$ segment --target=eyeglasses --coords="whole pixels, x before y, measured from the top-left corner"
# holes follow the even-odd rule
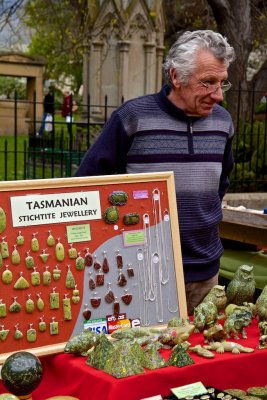
[[[207,93],[215,93],[220,87],[223,93],[228,91],[231,88],[232,84],[227,80],[224,81],[218,84],[213,84],[208,82],[198,81],[202,86],[206,88]]]

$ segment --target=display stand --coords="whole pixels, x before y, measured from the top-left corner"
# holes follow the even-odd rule
[[[81,332],[88,323],[88,319],[103,321],[107,315],[123,315],[130,321],[140,321],[142,326],[165,325],[172,316],[187,317],[185,293],[173,172],[159,173],[25,181],[7,182],[0,183],[1,198],[0,203],[0,248],[1,252],[0,285],[1,296],[0,313],[0,360],[2,364],[8,355],[18,350],[28,350],[38,356],[60,352],[70,337]]]

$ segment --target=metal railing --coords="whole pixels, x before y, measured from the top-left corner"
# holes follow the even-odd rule
[[[118,106],[109,106],[107,95],[103,105],[92,105],[89,95],[87,104],[79,104],[79,114],[75,114],[75,118],[70,118],[70,123],[59,117],[56,112],[51,123],[53,129],[49,132],[44,132],[44,136],[35,136],[41,121],[36,119],[36,101],[31,102],[15,99],[11,101],[14,108],[13,130],[9,135],[0,137],[0,180],[37,179],[60,177],[69,177],[73,175],[87,149],[91,146],[110,114]],[[254,106],[248,107],[249,117],[245,120],[241,118],[239,108],[235,122],[235,135],[233,143],[235,166],[231,174],[230,192],[261,192],[267,190],[267,101],[261,114],[255,114]],[[28,132],[19,133],[19,118],[18,107],[19,103],[27,103],[28,107],[32,107],[33,118],[27,118]],[[253,91],[248,97],[253,105]],[[239,90],[238,95],[239,102],[243,93]]]

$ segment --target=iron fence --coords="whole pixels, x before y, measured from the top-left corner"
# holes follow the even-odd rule
[[[61,177],[69,177],[73,175],[87,149],[91,146],[111,112],[116,106],[109,106],[107,95],[103,105],[92,105],[89,95],[87,104],[79,104],[79,113],[67,123],[56,112],[51,123],[53,129],[48,132],[44,131],[43,136],[35,136],[41,121],[36,119],[36,109],[37,103],[35,99],[31,102],[15,99],[10,101],[13,105],[14,113],[13,127],[9,134],[0,136],[0,180],[39,179]],[[233,144],[235,163],[235,167],[231,174],[230,192],[261,192],[267,190],[267,101],[263,105],[261,113],[255,113],[253,102],[254,92],[245,92],[246,97],[250,103],[246,120],[242,118],[240,110],[237,106],[237,114],[234,119],[235,123],[235,135]],[[33,109],[33,118],[27,120],[27,131],[19,132],[19,120],[18,105],[23,102]],[[238,103],[241,101],[242,91],[237,91]]]

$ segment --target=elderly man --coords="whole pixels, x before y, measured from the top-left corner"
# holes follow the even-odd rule
[[[218,283],[219,262],[223,249],[219,236],[218,227],[222,217],[221,202],[229,184],[229,175],[233,166],[232,150],[231,145],[234,133],[232,120],[228,112],[218,104],[223,100],[225,91],[230,89],[227,70],[234,57],[234,50],[223,36],[209,29],[183,33],[171,48],[165,60],[164,67],[167,83],[160,92],[130,100],[123,104],[112,114],[95,143],[86,154],[75,176],[101,175],[105,174],[174,171],[185,282],[188,312],[190,316],[195,308],[214,285]]]

